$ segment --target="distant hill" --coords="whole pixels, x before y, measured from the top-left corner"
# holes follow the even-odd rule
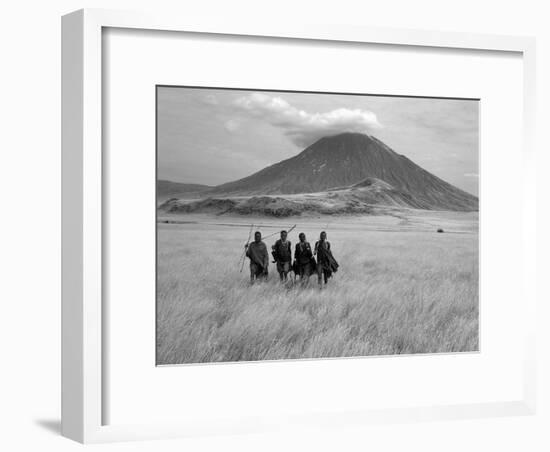
[[[303,193],[317,193],[336,187],[348,187],[369,179],[382,181],[392,187],[393,195],[408,200],[410,207],[439,210],[473,211],[478,210],[478,198],[446,182],[417,165],[406,157],[397,153],[375,137],[357,133],[345,133],[322,138],[295,156],[265,168],[245,178],[217,186],[205,191],[201,195],[212,197],[279,195]]]
[[[276,217],[325,214],[326,215],[371,214],[376,206],[394,208],[431,209],[428,205],[421,201],[414,199],[410,194],[396,189],[387,183],[376,178],[368,178],[349,187],[342,187],[321,192],[313,193],[248,196],[220,197],[209,197],[201,199],[189,200],[173,198],[166,201],[159,207],[159,211],[169,214],[180,213],[207,213],[219,215],[229,214],[250,215],[262,215]]]
[[[167,180],[157,180],[157,202],[161,202],[170,198],[189,198],[198,197],[202,192],[214,188],[210,186],[199,184],[189,184],[169,181]]]

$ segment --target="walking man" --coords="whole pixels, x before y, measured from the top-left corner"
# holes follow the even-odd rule
[[[291,242],[287,240],[287,231],[283,230],[280,234],[280,239],[278,239],[272,247],[272,254],[275,262],[277,266],[277,270],[279,274],[281,282],[286,282],[289,273],[291,269],[292,252],[291,251]]]
[[[297,272],[295,273],[299,274],[302,285],[307,285],[309,278],[313,271],[313,266],[314,260],[310,244],[306,241],[306,237],[303,232],[299,234],[299,241],[296,245],[295,252],[295,264]]]
[[[332,277],[332,273],[337,271],[339,266],[337,262],[334,258],[331,251],[331,246],[327,239],[327,235],[324,230],[320,235],[320,240],[316,242],[314,253],[317,257],[317,271],[319,287],[323,288],[323,280],[325,285],[328,283],[328,279]]]
[[[266,280],[268,275],[268,271],[269,259],[266,245],[261,239],[261,233],[257,231],[254,236],[254,242],[245,245],[246,255],[250,260],[250,280],[252,284],[257,280]]]

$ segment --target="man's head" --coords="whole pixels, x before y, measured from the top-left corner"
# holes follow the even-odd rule
[[[306,238],[305,234],[303,232],[299,234],[299,238],[300,242],[305,242]]]
[[[261,241],[261,233],[260,231],[256,231],[254,235],[254,239],[256,243],[262,242]]]
[[[326,240],[327,236],[326,232],[324,231],[323,230],[320,234],[320,238],[322,241]]]
[[[287,231],[285,230],[283,230],[280,232],[280,236],[283,241],[285,241],[287,237]]]

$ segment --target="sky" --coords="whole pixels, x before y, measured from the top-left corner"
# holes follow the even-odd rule
[[[345,132],[359,132],[375,136],[397,152],[444,180],[474,195],[478,195],[478,177],[479,102],[474,100],[392,97],[361,95],[234,90],[176,87],[159,87],[157,94],[157,132],[158,178],[177,182],[216,185],[245,177],[270,165],[297,154],[320,138]]]

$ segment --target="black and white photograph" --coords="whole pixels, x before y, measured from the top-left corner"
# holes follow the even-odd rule
[[[471,352],[479,351],[479,99],[472,99],[236,89],[157,85],[156,90],[156,365]]]

